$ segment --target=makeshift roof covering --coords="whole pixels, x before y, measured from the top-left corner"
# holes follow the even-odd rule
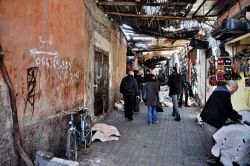
[[[230,5],[228,0],[96,0],[98,7],[111,19],[120,24],[128,42],[128,45],[133,52],[141,52],[148,51],[165,50],[167,49],[185,45],[189,39],[196,35],[204,25],[209,25],[214,24],[214,16],[217,16],[227,11]]]

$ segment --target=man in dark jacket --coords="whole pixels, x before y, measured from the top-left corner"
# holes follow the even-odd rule
[[[140,71],[135,70],[134,73],[134,78],[136,79],[138,87],[139,98],[140,99],[136,100],[136,105],[134,111],[135,112],[140,112],[139,104],[140,104],[141,99],[141,95],[143,87],[143,82],[145,82],[144,79],[144,77],[142,77],[143,73],[141,69]]]
[[[228,118],[234,121],[239,121],[237,120],[241,119],[241,115],[240,115],[232,108],[231,97],[232,94],[237,91],[238,87],[238,86],[237,82],[236,82],[232,80],[228,81],[226,86],[219,86],[217,87],[209,98],[202,111],[200,117],[201,115],[202,120],[208,124],[218,129],[222,127],[228,119]]]
[[[123,97],[125,104],[125,111],[124,109],[125,114],[125,118],[128,118],[129,121],[133,120],[133,110],[135,109],[136,103],[136,98],[139,98],[138,94],[139,95],[137,82],[135,78],[134,77],[134,72],[132,71],[130,71],[127,76],[123,78],[121,83],[120,86],[120,91],[123,95]]]
[[[228,80],[227,85],[222,86],[218,86],[213,92],[206,103],[202,111],[200,116],[205,123],[205,130],[207,142],[207,149],[209,149],[213,146],[213,142],[212,135],[219,129],[223,126],[228,119],[230,119],[234,121],[238,121],[242,119],[242,116],[240,115],[233,109],[231,101],[231,95],[238,90],[238,83],[232,80]],[[216,163],[216,159],[212,156],[210,156],[210,158],[206,161],[210,164],[214,164]]]
[[[188,81],[184,81],[183,90],[184,88],[185,99],[185,103],[184,101],[185,107],[188,107],[188,102],[189,92],[189,88],[188,83],[189,85]],[[182,107],[183,99],[183,93],[181,93],[179,97],[179,102],[178,103],[179,107]]]
[[[156,108],[159,102],[158,96],[159,94],[159,89],[158,84],[156,80],[156,76],[152,74],[152,75],[149,76],[144,88],[145,92],[144,93],[146,97],[145,99],[145,103],[148,108],[148,124],[150,125],[159,123],[158,122],[157,117],[157,113]]]
[[[179,111],[178,107],[178,103],[177,98],[178,100],[178,95],[182,93],[183,87],[183,80],[181,75],[177,73],[177,68],[175,67],[172,68],[173,72],[169,77],[168,81],[168,85],[170,89],[169,92],[169,96],[171,96],[173,104],[173,109],[172,116],[176,118],[175,119],[176,121],[180,121],[181,120]]]

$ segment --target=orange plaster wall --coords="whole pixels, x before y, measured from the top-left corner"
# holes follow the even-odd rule
[[[86,12],[82,1],[73,0],[55,0],[51,1],[47,0],[40,1],[20,0],[10,0],[6,1],[0,1],[0,43],[4,49],[5,54],[4,59],[9,74],[17,97],[17,105],[19,117],[23,117],[24,111],[27,117],[32,116],[32,107],[27,100],[28,93],[27,82],[27,69],[31,67],[38,67],[39,71],[36,78],[35,95],[34,115],[41,119],[43,114],[48,115],[53,114],[60,109],[71,109],[78,106],[83,103],[84,85],[84,72],[88,56],[88,38],[85,14]]]

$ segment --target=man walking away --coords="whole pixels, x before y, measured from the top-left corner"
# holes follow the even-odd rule
[[[149,76],[148,80],[145,84],[145,86],[144,88],[146,96],[145,103],[148,108],[148,123],[149,125],[156,124],[158,123],[157,116],[157,114],[156,107],[159,101],[158,97],[159,93],[158,83],[156,81],[156,76],[152,74],[153,75]]]
[[[125,108],[124,112],[125,114],[125,118],[128,118],[129,121],[132,121],[133,119],[133,110],[135,109],[136,103],[136,98],[140,97],[139,96],[138,87],[136,79],[134,77],[134,72],[132,71],[130,71],[127,76],[122,79],[120,86],[120,91],[123,95],[123,97],[125,104]]]
[[[172,68],[173,73],[169,76],[168,83],[169,89],[170,87],[169,96],[171,96],[173,104],[173,109],[172,116],[176,118],[175,119],[176,121],[180,121],[181,120],[179,111],[178,106],[178,95],[182,93],[183,87],[183,80],[181,75],[177,73],[177,68],[175,67]]]
[[[143,86],[143,82],[145,82],[143,76],[142,78],[143,73],[141,69],[140,71],[135,70],[134,73],[134,78],[136,79],[138,87],[138,93],[139,99],[136,100],[136,104],[134,112],[140,112],[140,108],[139,107],[141,99],[141,97]]]
[[[219,129],[223,126],[228,119],[230,119],[234,121],[240,121],[243,117],[235,111],[232,106],[231,99],[231,95],[235,92],[236,92],[238,88],[238,83],[233,80],[229,80],[226,85],[220,86],[217,87],[213,92],[209,98],[202,111],[200,116],[205,123],[205,130],[207,142],[207,150],[211,148],[214,144],[212,135]],[[213,156],[209,156],[211,157],[207,159],[207,163],[210,164],[216,164],[216,160]]]
[[[184,86],[183,84],[185,98],[184,102],[185,106],[186,107],[190,106],[188,104],[189,90],[189,84],[188,86],[189,82],[188,81],[184,81]],[[179,99],[179,104],[178,102],[179,107],[182,107],[183,99],[183,93],[181,93]]]

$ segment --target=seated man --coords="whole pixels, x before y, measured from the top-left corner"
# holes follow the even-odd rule
[[[228,119],[230,119],[234,121],[238,121],[242,119],[242,116],[239,114],[232,108],[231,97],[232,94],[237,91],[238,87],[238,83],[232,80],[229,80],[226,85],[220,86],[217,87],[214,91],[209,98],[202,111],[200,116],[205,123],[205,128],[206,138],[209,139],[207,142],[210,149],[213,145],[212,138],[211,138],[215,131],[221,128],[225,123]],[[208,164],[216,163],[216,159],[212,157],[207,160]]]

